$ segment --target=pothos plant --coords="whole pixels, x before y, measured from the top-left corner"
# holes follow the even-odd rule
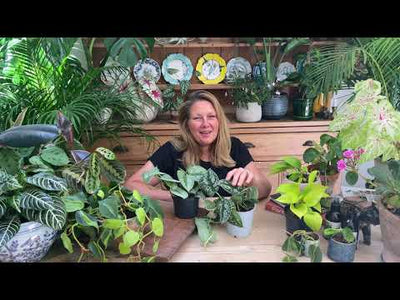
[[[309,175],[308,166],[303,164],[301,160],[296,157],[292,156],[285,156],[287,157],[282,157],[282,161],[277,162],[272,165],[270,170],[270,174],[276,174],[280,173],[287,172],[287,178],[291,181],[301,183],[307,183]]]
[[[317,233],[308,232],[304,230],[296,230],[286,239],[282,246],[282,250],[284,251],[286,255],[283,259],[284,262],[297,262],[297,258],[303,254],[304,254],[306,241],[315,241],[314,237],[313,235]],[[322,253],[320,247],[317,245],[311,244],[308,251],[310,258],[310,262],[322,262]]]
[[[276,199],[276,200],[284,204],[290,205],[290,209],[299,219],[303,219],[306,225],[314,231],[318,231],[321,227],[322,223],[321,210],[321,199],[329,196],[325,191],[328,187],[314,181],[319,171],[314,170],[310,174],[307,185],[302,190],[300,187],[300,183],[284,183],[278,186],[277,191],[282,195]]]
[[[117,160],[113,152],[105,148],[100,147],[91,153],[87,152],[86,157],[73,166],[63,170],[63,174],[74,193],[62,197],[68,214],[67,225],[61,235],[64,247],[72,254],[73,250],[72,242],[79,246],[81,254],[78,260],[80,261],[87,253],[107,262],[106,251],[110,241],[119,240],[118,248],[120,253],[124,255],[130,255],[127,260],[136,261],[154,261],[160,240],[163,235],[163,215],[161,207],[154,201],[147,197],[143,197],[136,191],[130,191],[122,186],[126,173],[124,166]],[[153,249],[153,255],[144,258],[142,254],[146,241],[152,242],[148,238],[152,237]]]

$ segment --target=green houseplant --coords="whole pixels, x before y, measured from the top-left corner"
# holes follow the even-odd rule
[[[328,257],[335,261],[342,262],[352,262],[354,259],[356,248],[356,239],[350,227],[343,228],[325,228],[323,234],[329,238],[329,243],[327,253]]]
[[[167,87],[162,93],[164,103],[162,111],[165,112],[169,112],[170,114],[170,118],[172,119],[177,117],[177,111],[179,107],[183,102],[186,95],[192,83],[188,80],[181,80],[178,85],[168,84],[167,83]]]
[[[303,254],[310,258],[311,262],[322,262],[322,253],[319,246],[319,235],[314,232],[308,232],[304,230],[297,230],[290,234],[287,238],[282,245],[282,249],[286,255],[281,261],[288,262],[298,262],[297,258]]]
[[[67,183],[61,174],[63,168],[71,162],[64,150],[49,142],[59,136],[58,129],[51,125],[33,125],[29,126],[17,126],[0,134],[1,143],[9,146],[0,147],[0,260],[5,261],[38,261],[45,255],[55,240],[57,231],[62,230],[66,221],[66,211],[61,198],[67,191]],[[32,245],[29,241],[32,235],[37,235],[37,245]]]
[[[321,199],[330,196],[324,192],[327,188],[327,187],[315,182],[318,171],[314,170],[310,174],[307,185],[300,189],[300,183],[286,183],[279,185],[276,191],[280,193],[280,197],[276,199],[279,202],[288,205],[285,207],[286,225],[286,232],[293,232],[298,229],[306,229],[314,231],[318,231],[322,225],[321,208]]]
[[[285,177],[291,181],[299,183],[307,183],[309,176],[309,171],[307,165],[303,164],[301,160],[296,157],[292,156],[281,157],[282,160],[275,163],[271,165],[270,173],[271,175],[285,172],[288,175]]]
[[[4,130],[10,127],[19,113],[25,110],[24,124],[54,124],[59,110],[72,122],[75,135],[78,140],[84,139],[89,144],[102,137],[118,137],[120,131],[129,131],[144,134],[146,133],[137,126],[138,122],[136,116],[144,100],[125,92],[121,92],[118,87],[106,87],[100,79],[102,72],[111,68],[104,66],[104,62],[98,66],[94,65],[92,52],[95,38],[83,43],[81,38],[2,38],[0,42],[0,54],[4,59],[0,67],[0,92],[1,96],[0,105],[0,130]],[[106,57],[119,54],[121,59],[132,57],[123,54],[128,50],[124,47],[122,52],[115,51],[107,52]],[[101,116],[104,110],[112,108],[112,115],[105,123]],[[144,51],[140,51],[140,55],[144,55]],[[137,43],[137,47],[142,48]]]

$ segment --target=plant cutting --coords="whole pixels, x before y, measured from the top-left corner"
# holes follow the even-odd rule
[[[315,181],[318,171],[314,170],[310,174],[307,185],[300,189],[300,183],[286,183],[279,185],[276,191],[282,195],[275,200],[287,205],[285,208],[286,224],[286,231],[293,232],[298,229],[303,229],[311,231],[318,231],[321,227],[322,223],[321,210],[321,199],[330,196],[324,192],[328,187],[324,186],[320,183],[315,183]]]
[[[339,262],[350,262],[354,261],[354,259],[356,248],[356,239],[351,228],[349,226],[344,228],[325,228],[323,234],[329,239],[329,243],[327,253],[328,257],[333,260]]]
[[[322,262],[322,253],[319,246],[319,235],[314,232],[308,232],[304,230],[296,230],[288,236],[282,246],[282,250],[285,252],[286,256],[281,261],[288,262],[298,262],[297,257],[298,257],[304,254],[305,256],[310,257],[311,262]]]

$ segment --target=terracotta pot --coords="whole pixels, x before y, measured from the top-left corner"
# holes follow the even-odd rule
[[[328,175],[324,176],[325,175],[320,175],[321,184],[329,186],[326,192],[331,195],[337,195],[341,194],[342,172],[332,175]]]
[[[384,207],[381,201],[378,201],[378,205],[380,225],[383,245],[382,258],[384,262],[400,262],[400,217],[394,214]]]

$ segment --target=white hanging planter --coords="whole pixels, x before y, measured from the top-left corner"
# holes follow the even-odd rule
[[[257,122],[261,120],[262,114],[262,109],[261,105],[255,102],[251,102],[253,103],[248,103],[248,108],[240,107],[236,107],[236,119],[240,122]]]
[[[237,238],[240,237],[246,237],[250,234],[252,229],[253,219],[256,207],[255,205],[251,210],[243,212],[238,212],[239,215],[242,221],[243,227],[239,227],[230,223],[226,223],[226,229],[229,234]]]

